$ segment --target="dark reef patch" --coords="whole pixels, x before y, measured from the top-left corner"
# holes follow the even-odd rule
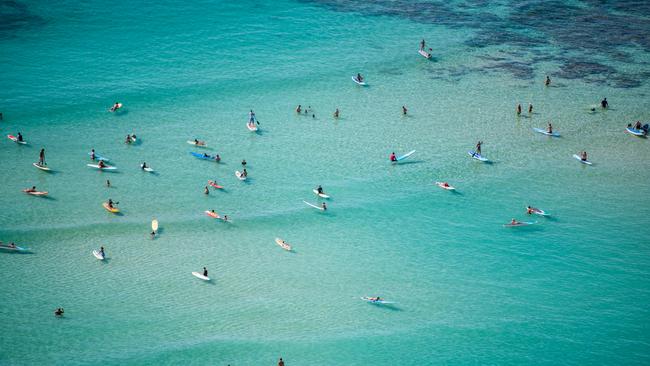
[[[40,26],[45,23],[44,19],[32,13],[25,4],[12,0],[0,0],[0,38],[9,38],[14,36],[17,31],[29,28],[35,26]]]
[[[510,0],[493,1],[481,0],[470,0],[455,4],[443,1],[371,0],[360,2],[345,0],[299,0],[304,2],[317,4],[339,12],[353,12],[369,16],[394,16],[421,23],[442,25],[453,29],[470,28],[475,34],[464,42],[466,46],[478,49],[497,46],[516,51],[504,53],[503,59],[495,60],[486,66],[487,70],[501,70],[522,79],[533,77],[536,66],[553,62],[559,70],[552,74],[559,78],[579,79],[589,83],[604,84],[620,88],[631,88],[640,86],[645,78],[640,75],[630,75],[618,70],[614,65],[635,63],[629,51],[636,48],[650,53],[650,1],[621,1],[585,0],[573,3],[555,0],[526,2]],[[445,69],[451,78],[457,77],[453,70]]]

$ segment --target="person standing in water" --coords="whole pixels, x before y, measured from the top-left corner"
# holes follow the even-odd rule
[[[301,112],[301,105],[298,105],[296,109],[296,113],[300,114]]]
[[[40,151],[39,156],[39,165],[45,165],[45,150],[43,147]]]
[[[397,161],[396,156],[394,152],[392,152],[389,157],[389,159],[391,162],[395,162]]]
[[[521,104],[518,103],[516,110],[517,115],[520,115],[522,111],[522,109]]]
[[[209,195],[209,191],[208,186],[205,186],[204,189],[204,193],[205,195]]]
[[[607,109],[608,107],[608,103],[607,98],[604,98],[601,102],[601,106],[603,109]]]
[[[422,41],[420,43],[420,50],[424,50],[425,48],[425,46],[426,44],[424,39],[422,39]]]
[[[547,74],[545,81],[545,86],[549,86],[551,82],[551,80],[549,76]]]
[[[64,309],[59,307],[55,310],[54,315],[57,317],[62,317],[64,314]]]
[[[335,119],[336,118],[340,118],[339,117],[340,112],[338,108],[337,107],[333,115]]]
[[[402,109],[402,111],[403,115],[407,115],[408,110],[407,109],[403,104]]]
[[[241,163],[241,165],[245,167],[247,164],[246,160],[244,158]]]
[[[107,179],[106,184],[106,185],[109,189],[111,186],[110,180]]]
[[[327,209],[326,203],[324,202],[322,202],[322,207],[323,211],[326,211]]]
[[[532,103],[529,103],[528,109],[528,113],[531,114],[532,114],[533,110],[533,106]]]

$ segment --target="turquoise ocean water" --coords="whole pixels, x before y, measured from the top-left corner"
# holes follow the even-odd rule
[[[649,141],[625,133],[626,123],[649,120],[650,7],[644,3],[557,2],[539,3],[495,2],[321,1],[152,3],[148,2],[0,2],[0,113],[0,239],[30,248],[31,254],[0,253],[0,365],[155,364],[273,365],[282,356],[288,365],[565,364],[650,364]],[[201,138],[224,159],[220,165],[192,158],[187,139]],[[530,204],[552,213],[529,228],[508,229],[501,226],[512,218],[529,220],[523,207]],[[86,166],[91,147],[119,167],[116,173],[94,171]],[[310,208],[301,201],[318,202],[311,190],[320,183],[331,197],[326,214]],[[531,131],[550,121],[563,136],[554,140]],[[489,166],[466,156],[480,138]],[[261,131],[255,135],[245,128],[249,108],[256,111]],[[52,174],[31,167],[43,146]],[[392,306],[376,306],[359,300],[361,296],[378,296],[397,302]],[[388,164],[388,154],[418,151],[402,165]],[[122,216],[110,215],[100,204],[110,198],[121,203]],[[33,185],[50,192],[48,198],[29,197],[20,191]],[[434,51],[431,62],[416,54],[422,37]],[[202,211],[212,209],[233,218],[230,224],[210,219]],[[250,180],[242,183],[233,176],[245,158]],[[571,155],[586,149],[594,166],[580,165]],[[226,190],[202,194],[208,179],[216,179]],[[155,241],[148,237],[152,218],[160,220],[161,233]],[[19,146],[3,136],[21,131],[29,145]],[[190,276],[204,266],[210,270],[211,284]],[[515,104],[534,104],[534,113],[515,116]],[[296,252],[283,252],[273,241],[278,236],[292,244]],[[90,252],[104,245],[109,259],[102,264]],[[362,89],[349,79],[360,71],[370,85]],[[434,181],[448,181],[457,188],[456,194],[437,188]],[[296,105],[311,106],[315,118],[294,113]],[[122,143],[128,133],[136,133],[142,142],[132,146]],[[606,96],[612,109],[588,111]],[[143,160],[158,172],[152,176],[137,169]],[[116,100],[125,104],[122,113],[106,112]],[[52,311],[61,305],[67,311],[64,319],[53,318]],[[542,85],[546,74],[554,80],[549,88]],[[401,116],[401,105],[409,107],[409,116]],[[342,118],[331,118],[338,107]]]

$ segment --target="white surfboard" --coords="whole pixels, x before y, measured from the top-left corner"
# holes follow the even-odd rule
[[[326,211],[325,210],[322,206],[318,206],[303,200],[303,202],[309,206],[322,211]]]
[[[157,232],[158,230],[159,224],[157,219],[153,219],[151,223],[151,227],[153,232]]]
[[[100,251],[96,250],[92,250],[94,251],[92,252],[95,257],[99,260],[103,260],[105,259],[105,255],[102,255]]]
[[[323,193],[318,193],[318,190],[317,189],[313,189],[314,194],[318,195],[319,197],[327,199],[331,197],[330,196]]]
[[[100,167],[99,165],[93,164],[87,164],[88,167],[90,167],[101,170],[116,170],[117,168],[113,166],[108,166]]]
[[[586,160],[582,160],[582,158],[576,154],[574,154],[573,157],[582,163],[588,165],[592,165],[592,163]]]
[[[201,273],[197,272],[192,272],[192,275],[202,280],[206,281],[210,281],[210,278],[205,276]]]
[[[244,181],[248,178],[246,176],[242,176],[242,172],[238,171],[237,172],[236,170],[235,175],[239,180]]]
[[[291,245],[287,243],[283,240],[279,238],[276,238],[275,241],[281,248],[287,251],[291,251],[292,249]]]
[[[49,171],[52,170],[48,167],[44,165],[40,165],[39,163],[33,163],[33,167],[34,166],[39,169],[42,170],[47,171]]]
[[[142,168],[143,165],[141,163],[140,168],[143,170],[147,172],[153,173],[155,171],[150,167]]]
[[[366,82],[362,81],[360,81],[355,77],[357,76],[352,76],[352,80],[357,84],[361,86],[367,86]]]
[[[205,142],[201,141],[199,141],[198,145],[195,141],[187,140],[187,143],[193,145],[197,147],[207,147],[207,144]]]
[[[431,59],[432,57],[433,56],[429,53],[423,50],[419,50],[418,53],[422,56],[428,59]]]

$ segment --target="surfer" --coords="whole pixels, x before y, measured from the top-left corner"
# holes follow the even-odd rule
[[[102,257],[105,257],[104,247],[102,245],[100,248],[99,254],[100,253]]]
[[[422,41],[420,43],[420,50],[424,50],[426,44],[424,39],[422,39]]]
[[[242,174],[241,172],[241,177],[242,177],[246,178],[248,174],[246,169],[244,167]]]
[[[285,364],[282,358],[280,358],[278,364],[278,366],[285,366]]]
[[[394,152],[391,153],[389,158],[391,162],[395,162],[397,161],[396,156]]]
[[[521,104],[518,104],[516,110],[517,115],[520,115],[522,111]]]
[[[443,182],[442,185],[443,187],[448,188],[450,187],[448,183],[447,182]]]
[[[156,232],[154,231],[153,230],[150,234],[151,239],[153,240],[155,238]]]
[[[203,267],[203,276],[208,277],[208,271],[206,267]]]
[[[43,147],[40,151],[39,156],[39,160],[38,165],[45,165],[45,151]]]
[[[250,125],[254,125],[256,117],[255,118],[255,114],[251,109],[249,113],[249,123]]]
[[[141,166],[141,169],[144,170],[147,168],[146,162],[143,162]]]
[[[321,185],[320,184],[317,188],[318,195],[319,194],[323,194],[323,189]]]
[[[298,105],[296,109],[296,113],[300,114],[301,112],[301,105]]]
[[[588,152],[584,151],[580,153],[581,159],[582,161],[586,162],[587,160],[587,153]]]
[[[128,144],[130,144],[132,142],[131,137],[131,136],[129,133],[126,137],[125,143]]]
[[[601,102],[601,106],[603,109],[607,109],[608,107],[608,103],[607,98],[604,98]]]
[[[545,86],[549,86],[551,82],[551,80],[549,76],[547,74],[545,81]]]
[[[23,142],[23,137],[21,133],[19,131],[17,135],[17,140],[21,142]]]
[[[528,109],[528,113],[531,114],[532,114],[533,108],[533,107],[532,103],[529,103]]]
[[[403,105],[402,107],[402,111],[403,115],[407,115],[407,110],[408,112],[407,108]]]
[[[98,165],[99,168],[101,169],[105,167],[106,167],[106,166],[103,160],[99,160]]]
[[[25,192],[36,192],[36,187],[34,186],[31,187],[33,188],[27,189],[26,188]]]
[[[116,101],[114,105],[111,108],[111,112],[113,112],[120,108],[121,108],[120,103]]]
[[[551,122],[549,122],[548,125],[547,131],[549,134],[553,134],[553,131]]]
[[[91,149],[91,153],[90,154],[91,160],[93,160],[93,162],[96,158],[96,154],[94,149]]]
[[[115,207],[113,206],[114,204],[112,200],[112,199],[109,198],[108,203],[108,207],[112,209],[113,208]]]
[[[62,308],[57,308],[54,313],[55,316],[58,317],[62,317],[64,313],[64,309]]]
[[[363,82],[363,78],[361,74],[359,72],[356,77],[356,79],[359,83]]]
[[[218,164],[221,160],[221,158],[218,153],[215,158],[215,160]]]
[[[531,206],[527,206],[527,214],[531,214],[535,211],[534,210]]]
[[[340,118],[339,117],[340,112],[338,108],[337,107],[333,115],[335,119],[336,118]]]
[[[512,217],[510,224],[511,225],[515,225],[519,224],[519,222],[513,218]]]
[[[223,219],[224,221],[228,221],[228,216],[226,215],[224,215]]]
[[[324,211],[327,210],[327,207],[325,202],[322,202],[321,206]]]
[[[481,153],[481,151],[482,141],[478,141],[476,145],[476,153],[480,155]]]
[[[642,129],[642,126],[640,121],[637,121],[635,125],[634,129],[638,130]]]

